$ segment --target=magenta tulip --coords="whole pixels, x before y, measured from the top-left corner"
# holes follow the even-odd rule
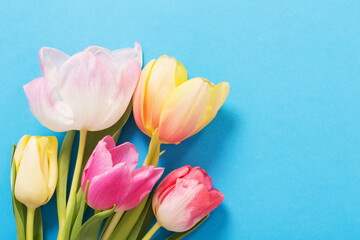
[[[130,143],[125,143],[116,147],[114,141],[111,136],[107,136],[98,143],[84,169],[81,181],[81,187],[83,192],[87,181],[89,181],[88,189],[86,199],[87,203],[94,209],[99,209],[103,210],[112,208],[115,203],[116,207],[115,212],[120,212],[128,210],[138,205],[143,198],[150,192],[163,173],[164,168],[155,168],[151,166],[142,167],[135,169],[138,163],[138,153],[134,145]]]
[[[197,167],[184,166],[172,172],[161,182],[154,195],[152,205],[159,226],[162,226],[168,230],[178,232],[182,232],[191,228],[204,217],[219,205],[224,200],[224,195],[216,189],[212,188],[212,179],[207,175],[206,171]]]

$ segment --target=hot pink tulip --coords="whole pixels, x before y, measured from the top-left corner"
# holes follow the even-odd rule
[[[182,232],[191,228],[204,217],[221,203],[224,199],[224,195],[216,189],[212,188],[212,180],[206,173],[206,171],[197,167],[184,166],[172,172],[161,182],[154,195],[152,204],[154,213],[159,224],[168,230],[178,232]]]
[[[60,132],[71,130],[82,130],[97,131],[110,127],[118,121],[125,111],[131,99],[140,75],[142,63],[142,52],[139,44],[135,42],[135,48],[120,49],[113,51],[104,48],[93,46],[87,48],[83,51],[71,56],[56,49],[46,47],[40,49],[39,55],[42,77],[36,79],[25,85],[24,89],[29,102],[31,111],[36,118],[46,127],[54,131]]]
[[[84,192],[87,180],[89,182],[86,200],[89,205],[95,209],[111,209],[115,203],[117,212],[128,210],[138,205],[143,198],[150,192],[163,173],[164,168],[155,168],[151,166],[142,167],[135,169],[138,163],[138,153],[134,145],[130,143],[125,143],[116,147],[114,141],[111,136],[107,136],[98,143],[84,169],[81,181],[81,187]]]

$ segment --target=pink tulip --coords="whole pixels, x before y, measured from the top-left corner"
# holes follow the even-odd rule
[[[134,145],[130,143],[125,143],[116,147],[114,141],[111,136],[107,136],[98,143],[84,169],[81,181],[81,187],[84,192],[87,180],[89,182],[86,200],[89,205],[94,209],[111,209],[115,203],[117,212],[128,210],[138,205],[143,198],[150,192],[163,173],[164,168],[155,168],[151,166],[142,167],[135,169],[138,163],[138,153]]]
[[[88,48],[83,51],[70,56],[56,49],[46,47],[40,49],[39,58],[42,73],[42,77],[37,78],[24,86],[24,89],[29,102],[31,112],[44,126],[54,131],[60,132],[71,130],[82,130],[97,131],[110,127],[118,121],[125,111],[131,99],[140,75],[142,63],[142,52],[139,44],[135,42],[135,48],[122,49],[111,51],[104,48],[93,46]]]
[[[197,167],[184,166],[172,172],[161,182],[154,195],[152,204],[154,213],[159,224],[168,230],[178,232],[182,232],[191,228],[204,217],[221,203],[224,199],[224,195],[216,189],[212,188],[212,180],[206,173],[206,171]]]

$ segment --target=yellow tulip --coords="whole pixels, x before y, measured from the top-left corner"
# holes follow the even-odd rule
[[[146,65],[141,74],[139,82],[134,94],[133,101],[133,109],[134,117],[138,127],[146,134],[151,137],[156,133],[162,143],[178,143],[200,131],[203,128],[213,119],[224,102],[229,92],[229,84],[225,82],[215,85],[203,78],[195,78],[188,80],[186,70],[183,65],[172,57],[163,56],[156,60],[152,60]]]
[[[16,172],[16,177],[13,191],[16,199],[21,202],[29,208],[34,209],[48,202],[54,193],[57,182],[58,169],[57,166],[57,153],[58,143],[56,137],[38,137],[25,135],[20,140],[14,154],[14,161]]]

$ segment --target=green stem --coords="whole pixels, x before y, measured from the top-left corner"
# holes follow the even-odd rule
[[[72,207],[75,203],[76,194],[78,189],[78,186],[82,164],[86,140],[87,130],[80,130],[80,136],[78,152],[77,158],[71,186],[68,202],[67,204],[66,215],[68,215]]]
[[[159,131],[155,130],[151,138],[151,140],[149,146],[148,154],[143,164],[143,166],[153,165],[153,166],[157,167],[160,155],[160,148],[161,142],[159,139],[158,132]]]
[[[33,208],[27,207],[27,213],[26,230],[26,240],[33,240],[33,232],[34,222],[34,218],[35,208]]]
[[[151,238],[161,226],[157,221],[155,224],[142,239],[143,240],[150,240]]]
[[[94,215],[95,215],[101,212],[100,208],[99,210],[94,210]]]
[[[121,218],[124,213],[124,211],[120,211],[122,212],[116,212],[112,218],[108,226],[105,231],[103,236],[101,240],[108,240],[116,227],[119,222]]]

